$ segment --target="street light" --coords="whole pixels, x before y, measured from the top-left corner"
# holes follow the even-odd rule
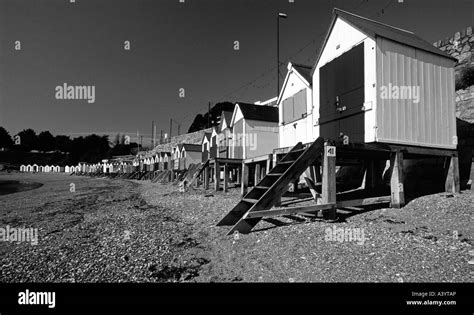
[[[277,18],[277,97],[279,97],[279,80],[280,72],[279,67],[280,69],[279,52],[279,22],[280,18],[284,18],[285,19],[287,18],[287,14],[283,13],[278,13]]]

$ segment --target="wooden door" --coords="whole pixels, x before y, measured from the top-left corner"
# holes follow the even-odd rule
[[[342,135],[348,135],[350,142],[364,142],[364,113],[362,109],[364,101],[364,44],[362,43],[355,47],[320,68],[320,117],[319,121],[320,129],[320,133],[322,137],[336,140]]]

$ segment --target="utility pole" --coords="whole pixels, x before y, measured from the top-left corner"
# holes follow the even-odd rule
[[[140,149],[139,138],[140,140],[139,131],[137,131],[137,132],[137,156],[138,154]]]
[[[207,128],[210,128],[210,110],[211,102],[209,102],[208,105],[208,115],[207,124]]]
[[[287,18],[287,15],[284,13],[278,13],[277,16],[277,97],[279,97],[280,87],[280,70],[279,51],[279,22],[280,18]]]
[[[173,121],[170,117],[170,129],[169,140],[171,143],[172,129],[172,123]]]
[[[160,144],[164,143],[163,142],[163,130],[160,130]]]
[[[180,124],[178,124],[178,135],[180,135]]]

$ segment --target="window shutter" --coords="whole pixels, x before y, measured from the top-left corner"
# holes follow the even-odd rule
[[[306,112],[307,109],[306,104],[306,89],[304,89],[295,94],[294,99],[295,99],[294,104],[294,115],[293,120],[296,120],[301,119]]]

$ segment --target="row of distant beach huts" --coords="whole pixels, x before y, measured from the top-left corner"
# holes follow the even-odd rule
[[[93,173],[97,172],[108,173],[117,173],[121,172],[126,173],[130,173],[136,171],[155,171],[168,169],[169,162],[171,161],[171,154],[166,152],[159,152],[153,156],[145,158],[118,158],[111,160],[104,160],[99,163],[92,163],[80,162],[77,166],[39,165],[35,164],[31,165],[20,165],[20,172],[49,173]]]

